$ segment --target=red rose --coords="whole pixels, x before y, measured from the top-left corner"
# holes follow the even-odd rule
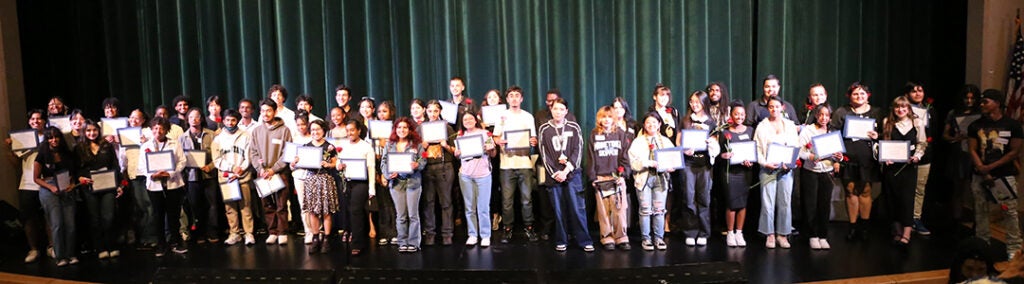
[[[671,107],[666,107],[666,113],[672,114],[673,110],[673,108]]]
[[[844,155],[842,159],[844,161],[842,162],[847,162],[849,161],[849,157],[845,155]]]
[[[727,133],[729,132],[725,133],[724,135],[726,139],[727,140],[731,140],[732,138],[732,137],[731,133]]]
[[[624,172],[624,167],[622,166],[620,166],[617,168],[617,172],[620,174]]]
[[[424,158],[428,158],[428,153],[425,151],[421,153],[422,157]]]
[[[461,136],[459,137],[463,136],[464,132],[464,130],[459,130],[458,132],[458,136]]]
[[[216,123],[222,123],[222,118],[220,117],[216,117],[215,120]]]
[[[222,176],[225,178],[229,177],[229,173],[228,172],[224,172],[223,171]]]
[[[799,159],[797,160],[796,161],[796,167],[802,167],[803,162],[801,162],[803,161]]]
[[[931,104],[933,104],[934,100],[934,99],[930,97],[926,99],[926,103],[930,105]]]
[[[927,137],[926,142],[928,143],[932,143],[933,139],[932,137]]]
[[[807,149],[811,149],[813,146],[812,142],[808,142],[805,146]]]
[[[728,119],[727,123],[731,125],[732,124],[734,124],[734,120],[731,118],[729,119]]]
[[[466,98],[465,102],[467,105],[471,105],[473,103],[472,99],[468,98]]]
[[[190,228],[191,231],[196,231],[197,229],[196,225],[193,224]]]
[[[343,149],[342,147],[336,147],[333,149],[337,152],[335,153],[341,153]]]
[[[130,183],[126,180],[122,180],[120,184],[121,184],[122,187],[127,187],[129,184]]]
[[[1008,211],[1008,209],[1007,205],[1003,204],[1000,205],[1002,211]]]
[[[146,153],[150,153],[152,150],[148,148],[146,148],[145,151]]]
[[[809,111],[814,109],[815,107],[816,106],[809,104],[807,104],[805,105],[807,110]]]
[[[653,144],[649,144],[649,148],[650,150],[654,150],[655,149],[655,145]]]

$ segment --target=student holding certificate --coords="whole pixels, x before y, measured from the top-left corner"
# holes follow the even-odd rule
[[[218,211],[222,202],[218,188],[215,168],[210,159],[210,146],[216,134],[211,130],[204,127],[204,118],[199,108],[192,108],[187,112],[185,121],[188,127],[184,134],[178,137],[178,142],[195,163],[195,167],[188,165],[182,174],[186,181],[187,196],[186,200],[190,209],[186,211],[188,218],[188,227],[196,226],[195,235],[191,237],[198,243],[208,242],[213,243],[219,242],[218,229]]]
[[[552,104],[551,111],[552,119],[543,125],[539,131],[541,139],[539,143],[540,152],[547,175],[545,184],[548,188],[548,192],[551,199],[555,220],[554,238],[556,251],[566,251],[569,239],[569,233],[573,235],[577,245],[587,252],[591,252],[595,250],[589,234],[586,213],[586,206],[580,168],[582,166],[583,144],[584,137],[578,124],[567,119],[568,109],[565,100],[558,97]]]
[[[422,218],[424,234],[423,245],[430,246],[435,244],[438,231],[436,224],[437,214],[440,213],[441,218],[440,234],[442,238],[442,243],[448,245],[452,243],[453,228],[452,187],[455,176],[455,168],[454,163],[456,158],[453,154],[455,147],[453,136],[454,132],[449,124],[445,130],[450,134],[448,138],[437,142],[422,142],[426,156],[426,167],[423,171],[423,192],[421,198],[423,199]],[[432,100],[427,103],[426,113],[427,121],[441,121],[441,105],[437,100]],[[420,134],[420,128],[415,131]]]
[[[321,148],[323,153],[320,162],[321,169],[304,171],[307,175],[303,181],[303,213],[308,215],[305,219],[309,220],[309,226],[305,232],[315,232],[308,250],[309,254],[320,253],[328,253],[331,248],[331,235],[334,231],[332,227],[332,215],[339,210],[339,198],[333,176],[337,174],[336,168],[338,148],[328,142],[325,137],[329,125],[323,120],[315,120],[308,127],[312,136],[312,140],[303,146]],[[303,157],[290,158],[293,170]],[[321,225],[323,226],[323,234],[319,234]]]
[[[523,101],[523,90],[518,86],[513,85],[506,90],[505,95],[509,108],[503,120],[496,126],[493,134],[496,144],[501,147],[500,167],[501,171],[500,175],[502,194],[502,217],[504,232],[501,242],[508,243],[512,241],[515,218],[514,203],[516,190],[520,193],[521,211],[520,217],[525,227],[526,238],[533,243],[539,239],[533,227],[534,220],[532,194],[536,182],[534,165],[530,156],[530,148],[537,145],[536,129],[534,123],[534,116],[520,107]],[[518,139],[520,143],[508,141],[509,135],[505,132],[516,132],[518,136],[529,135],[529,139]],[[528,141],[528,143],[519,144],[524,141]]]
[[[672,141],[678,142],[679,129],[678,127],[680,116],[679,111],[671,106],[672,96],[670,88],[659,83],[655,87],[652,95],[653,103],[648,110],[649,112],[653,111],[658,113],[660,118],[662,119],[661,123],[660,134],[668,138]],[[670,220],[672,209],[672,203],[674,198],[668,198],[665,205],[668,213],[664,216],[665,222],[664,226],[666,233],[671,231],[671,224]],[[666,189],[670,192],[675,188],[682,188],[683,177],[680,173],[674,172],[669,174],[671,178],[672,185]]]
[[[618,248],[624,250],[631,249],[627,233],[629,201],[626,192],[626,182],[625,177],[631,173],[628,152],[632,136],[618,127],[615,123],[615,109],[611,106],[604,106],[599,109],[596,116],[597,125],[590,134],[589,145],[591,146],[586,153],[589,157],[589,162],[586,167],[587,175],[590,179],[595,190],[596,200],[596,218],[600,227],[600,242],[605,250],[614,250]]]
[[[182,203],[185,193],[184,187],[185,183],[182,175],[186,162],[186,158],[179,140],[171,139],[166,135],[171,126],[170,122],[162,117],[156,117],[151,120],[150,125],[154,137],[140,146],[143,150],[139,152],[140,171],[146,179],[146,187],[153,207],[154,215],[153,229],[157,232],[164,232],[164,228],[169,228],[173,231],[180,227],[179,221]],[[187,245],[182,239],[181,234],[171,233],[170,242],[173,252],[181,254],[188,252]],[[156,256],[160,257],[166,253],[168,244],[163,237],[158,237]],[[166,168],[156,168],[156,165],[171,165]],[[169,152],[171,155],[161,155],[156,152]]]
[[[157,242],[157,233],[152,229],[153,208],[146,187],[146,179],[140,174],[140,163],[144,164],[145,160],[140,160],[140,145],[132,146],[125,146],[123,142],[118,144],[119,148],[118,154],[120,169],[124,176],[126,176],[130,185],[130,193],[125,193],[132,198],[133,206],[131,217],[137,238],[144,247],[153,247]],[[128,127],[140,127],[140,140],[149,140],[152,133],[146,123],[148,119],[145,113],[139,109],[132,110],[128,117]]]
[[[904,157],[908,162],[896,162],[888,161],[883,163],[882,178],[883,186],[888,202],[888,210],[893,217],[894,227],[899,229],[893,232],[893,243],[904,246],[908,245],[914,220],[913,218],[915,193],[914,189],[916,184],[918,172],[916,168],[921,159],[925,154],[928,145],[926,140],[924,122],[912,111],[910,102],[904,95],[895,99],[892,104],[892,110],[888,116],[883,119],[882,134],[881,139],[888,141],[910,141],[910,157]],[[880,150],[879,159],[883,160],[887,159]]]
[[[492,214],[490,218],[491,222],[491,230],[494,231],[498,230],[501,224],[501,212],[502,202],[501,198],[494,198],[501,196],[501,191],[500,182],[495,182],[493,178],[491,181],[490,208],[489,212]],[[481,104],[481,109],[486,106],[505,105],[503,111],[499,114],[503,117],[506,112],[508,107],[501,96],[501,91],[497,89],[491,89],[485,94],[485,98]],[[491,166],[491,172],[500,172],[500,156],[495,155],[489,158]],[[485,123],[482,119],[485,118],[481,112],[480,118],[485,130],[493,134],[497,122],[490,124]],[[493,145],[493,139],[488,137],[491,141]]]
[[[490,159],[496,155],[496,149],[489,131],[483,128],[482,120],[472,111],[468,111],[462,115],[462,128],[460,137],[470,137],[478,134],[482,138],[484,155],[463,159],[459,174],[461,191],[466,208],[465,212],[467,223],[468,236],[466,246],[473,246],[479,243],[480,247],[489,247],[491,243],[491,223],[489,214],[492,197],[492,168]],[[460,150],[455,149],[455,155],[463,154]]]
[[[117,257],[121,254],[116,247],[116,237],[114,228],[115,198],[120,197],[123,189],[119,182],[122,180],[121,175],[117,170],[119,168],[115,150],[113,145],[101,137],[101,127],[95,122],[87,120],[84,133],[84,140],[74,148],[79,161],[76,179],[87,191],[84,195],[87,207],[89,211],[90,229],[94,249],[98,252],[98,259]],[[114,181],[119,183],[114,190],[107,188],[94,188],[93,171],[115,170],[115,177]]]
[[[790,248],[790,244],[787,238],[792,229],[791,198],[793,183],[792,171],[785,163],[771,162],[767,160],[769,144],[778,144],[791,147],[798,147],[798,131],[794,122],[783,117],[783,113],[786,111],[781,100],[776,97],[770,97],[767,102],[768,110],[768,117],[760,122],[755,128],[754,139],[758,148],[758,161],[762,168],[759,177],[761,181],[761,196],[762,208],[759,220],[758,231],[767,236],[765,247],[770,249],[775,248],[777,243],[780,248]]]
[[[375,224],[376,236],[378,239],[378,245],[384,246],[388,244],[397,245],[397,214],[393,199],[389,190],[383,190],[372,200],[370,205],[371,219]],[[376,109],[376,120],[381,121],[387,121],[392,123],[391,129],[383,130],[375,130],[371,127],[369,131],[370,135],[367,139],[371,139],[375,150],[378,163],[378,174],[375,178],[377,185],[383,188],[388,188],[388,182],[379,163],[386,152],[386,146],[394,125],[393,123],[396,115],[396,109],[394,103],[389,100],[385,100],[378,105]],[[374,136],[383,137],[385,138],[374,138]],[[374,123],[368,123],[370,127]]]
[[[249,170],[250,162],[249,157],[250,139],[248,133],[240,128],[239,123],[242,116],[239,112],[229,108],[224,113],[222,121],[223,125],[220,132],[213,141],[211,145],[211,151],[213,162],[218,171],[222,173],[217,181],[222,182],[238,181],[241,194],[241,200],[225,202],[225,211],[229,229],[225,244],[230,246],[242,241],[244,236],[245,245],[251,245],[255,244],[252,209],[251,182],[253,174]]]
[[[1014,165],[1024,140],[1024,131],[1018,121],[1003,114],[1005,95],[1000,91],[988,88],[980,96],[980,110],[983,116],[968,127],[969,148],[974,169],[971,187],[974,197],[974,215],[976,236],[987,241],[991,238],[989,219],[990,212],[989,207],[993,203],[999,204],[1006,216],[1002,220],[1002,227],[1005,231],[1005,240],[1008,259],[1013,259],[1015,253],[1020,251],[1022,243],[1018,212],[1017,183],[1015,179],[1019,171]]]
[[[310,130],[311,126],[309,113],[303,109],[296,112],[295,118],[296,132],[292,134],[292,139],[293,145],[305,145],[313,140],[313,137]],[[293,180],[292,184],[295,190],[298,206],[301,212],[305,206],[305,183],[310,172],[305,169],[292,167],[291,174]],[[309,216],[300,212],[296,213],[293,205],[290,212],[293,217],[293,225],[295,216],[301,216],[301,222],[304,233],[304,244],[313,244],[314,231],[319,232],[319,225],[316,229],[310,228]],[[293,157],[284,156],[283,158],[287,160],[293,159]],[[329,128],[325,128],[325,134],[330,131]]]
[[[661,134],[663,117],[656,111],[650,111],[641,119],[643,127],[638,136],[633,140],[628,151],[630,163],[633,173],[639,203],[640,227],[643,251],[652,251],[656,248],[660,250],[667,250],[667,244],[664,240],[666,208],[666,201],[670,184],[669,172],[657,172],[658,163],[654,158],[654,150],[674,147],[673,141]]]
[[[376,187],[374,181],[348,179],[349,172],[362,172],[366,178],[376,176],[375,157],[373,149],[364,139],[365,128],[363,124],[356,120],[348,120],[345,124],[348,138],[335,147],[342,148],[338,155],[338,159],[359,159],[365,161],[366,168],[358,169],[348,169],[345,163],[337,163],[336,169],[342,171],[348,192],[348,206],[351,224],[352,242],[350,254],[357,257],[369,244],[369,234],[367,212],[367,206],[368,200],[376,195]]]
[[[260,115],[262,123],[251,130],[250,135],[249,159],[257,173],[258,178],[269,180],[276,174],[283,180],[287,180],[286,172],[289,171],[285,160],[281,158],[285,143],[291,142],[291,133],[281,118],[275,117],[278,107],[275,101],[265,98],[260,104]],[[261,199],[264,209],[264,215],[269,235],[265,242],[269,244],[286,244],[288,240],[287,233],[288,229],[287,210],[286,206],[290,192],[287,187]]]
[[[46,232],[43,227],[46,222],[44,217],[40,200],[40,186],[35,183],[33,174],[34,164],[40,146],[44,143],[38,143],[37,148],[18,151],[10,151],[10,160],[12,164],[20,163],[22,173],[18,187],[18,197],[21,215],[20,220],[24,225],[26,239],[29,246],[29,251],[24,260],[25,264],[36,261],[40,254],[40,241]],[[47,123],[47,117],[42,109],[30,109],[27,115],[28,125],[35,133],[37,137],[42,137]],[[6,142],[9,148],[13,143],[9,137]]]
[[[842,153],[817,153],[813,144],[813,137],[825,134],[830,130],[828,126],[831,118],[831,108],[826,104],[818,104],[812,110],[806,120],[809,124],[804,127],[799,136],[799,144],[806,145],[800,148],[800,159],[804,160],[799,179],[804,210],[803,216],[805,224],[804,228],[810,236],[809,241],[811,249],[830,249],[830,245],[827,240],[828,232],[827,227],[830,217],[832,192],[834,183],[832,174],[841,170],[838,162],[843,160]]]
[[[77,163],[77,157],[66,145],[63,133],[55,127],[49,127],[43,131],[45,143],[39,145],[39,152],[33,163],[33,180],[40,187],[39,194],[39,199],[46,215],[46,222],[49,226],[54,252],[54,258],[58,267],[62,267],[70,264],[74,265],[80,262],[77,258],[76,226],[75,222],[76,210],[76,204],[71,177],[78,170]]]
[[[414,130],[415,124],[409,117],[401,117],[393,125],[393,130],[385,149],[385,154],[381,162],[381,169],[384,176],[389,182],[390,191],[396,211],[397,244],[400,252],[419,252],[421,236],[419,210],[420,198],[422,190],[422,171],[426,165],[420,138],[418,133]],[[408,160],[396,158],[401,154],[411,154],[412,158]],[[405,173],[400,173],[392,170],[400,168],[407,168],[412,171]],[[411,164],[401,165],[397,163],[409,162]]]
[[[845,156],[850,159],[841,169],[840,174],[842,185],[846,193],[847,210],[850,222],[850,229],[846,240],[866,239],[868,235],[866,231],[868,228],[867,223],[870,218],[871,207],[872,203],[871,190],[872,183],[879,181],[878,163],[872,149],[874,143],[872,140],[877,139],[878,133],[872,130],[867,133],[869,139],[844,138],[844,143],[847,151]],[[849,104],[838,108],[833,113],[830,125],[832,129],[845,129],[846,117],[850,115],[868,119],[878,120],[882,115],[882,111],[871,106],[868,100],[871,94],[868,86],[855,82],[848,89],[846,95],[849,100]]]
[[[730,247],[745,247],[746,243],[742,229],[745,223],[747,201],[750,188],[754,180],[754,163],[750,161],[744,161],[740,164],[730,165],[730,160],[734,154],[730,144],[740,142],[753,142],[753,128],[743,124],[746,118],[746,110],[741,102],[736,101],[730,107],[730,115],[727,121],[729,127],[723,130],[719,139],[723,153],[718,156],[718,166],[727,167],[726,174],[726,185],[720,188],[725,189],[725,203],[726,209],[725,219],[727,232],[726,237],[726,244]]]
[[[711,229],[709,208],[711,199],[712,177],[712,162],[719,152],[717,139],[714,135],[701,141],[704,150],[684,149],[686,167],[682,172],[684,179],[681,193],[686,206],[681,217],[685,220],[696,220],[695,224],[690,222],[683,222],[694,226],[684,227],[685,242],[686,246],[705,246]],[[718,125],[718,121],[708,114],[706,107],[709,103],[708,95],[703,91],[699,90],[690,94],[687,101],[689,107],[681,122],[681,129],[710,131]],[[677,138],[677,145],[683,145],[683,134]]]

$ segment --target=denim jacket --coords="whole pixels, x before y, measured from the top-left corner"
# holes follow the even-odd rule
[[[422,154],[424,150],[420,144],[416,144],[415,147],[407,147],[402,153],[411,153],[413,156],[413,161],[418,163],[417,167],[413,169],[413,173],[409,174],[400,174],[393,180],[389,179],[390,187],[395,188],[398,184],[405,183],[406,189],[415,189],[421,187],[422,171],[426,165],[426,160]],[[386,179],[390,178],[391,174],[389,170],[388,164],[391,160],[390,153],[401,152],[397,150],[397,144],[393,142],[388,142],[385,148],[385,153],[382,157],[381,164],[381,171]],[[414,144],[410,142],[410,146]]]

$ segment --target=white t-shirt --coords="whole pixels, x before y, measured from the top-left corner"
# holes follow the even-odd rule
[[[526,111],[521,109],[517,113],[510,109],[506,111],[501,120],[495,127],[493,135],[498,136],[502,136],[505,131],[529,129],[531,138],[537,136],[536,128],[533,115]],[[530,157],[529,150],[521,150],[509,151],[502,148],[500,154],[501,154],[500,163],[500,169],[533,169],[533,163]]]

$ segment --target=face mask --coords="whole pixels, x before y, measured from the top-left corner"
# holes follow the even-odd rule
[[[224,129],[230,133],[235,133],[238,129],[238,125],[231,127],[224,126]]]

